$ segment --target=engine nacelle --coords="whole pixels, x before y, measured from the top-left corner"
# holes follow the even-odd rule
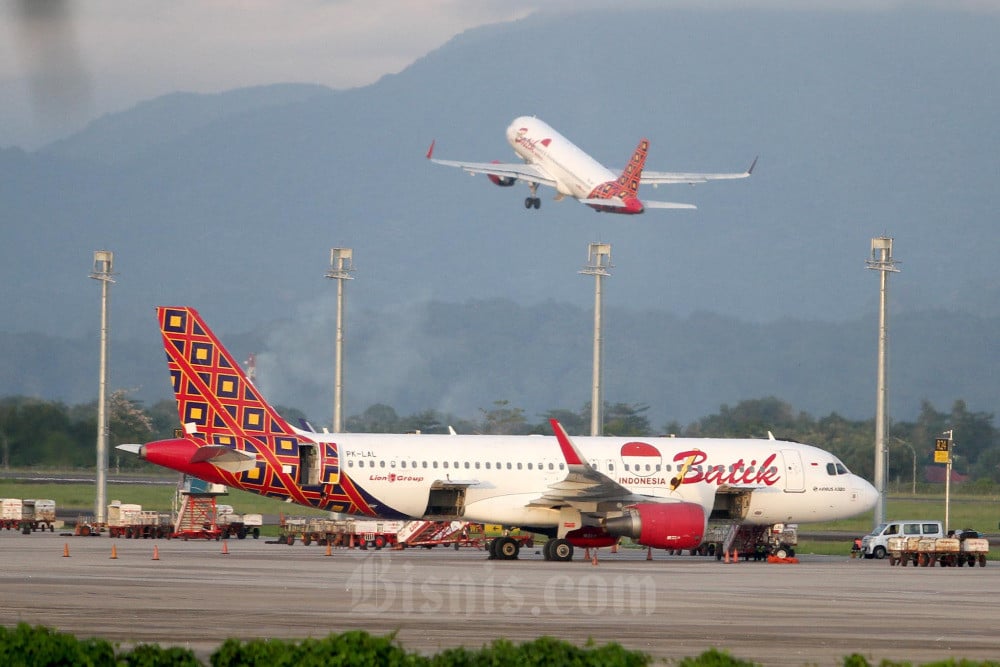
[[[517,177],[508,177],[489,174],[488,177],[491,182],[500,187],[509,187],[514,185],[517,181]],[[500,164],[500,160],[493,160],[492,164]]]
[[[605,519],[605,528],[610,535],[632,538],[642,545],[662,549],[693,549],[699,546],[703,540],[705,527],[705,512],[701,505],[688,502],[674,503],[643,503],[628,507],[622,516]]]
[[[611,546],[617,543],[619,537],[611,534],[601,527],[593,526],[586,526],[569,532],[565,536],[566,540],[575,547],[580,548],[597,548]]]

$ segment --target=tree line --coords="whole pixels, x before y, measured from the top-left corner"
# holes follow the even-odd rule
[[[655,428],[646,415],[648,405],[606,402],[603,408],[604,435],[632,437],[666,436],[689,437],[729,437],[776,438],[811,444],[833,452],[853,471],[871,480],[874,466],[874,420],[850,420],[834,412],[818,419],[774,397],[744,400],[733,406],[722,404],[717,412],[684,426],[675,421]],[[96,402],[70,406],[58,402],[20,396],[0,398],[0,464],[4,469],[31,467],[58,468],[94,468],[97,417]],[[933,462],[934,440],[947,430],[953,430],[955,440],[954,469],[982,485],[1000,484],[1000,432],[993,426],[994,414],[969,411],[963,400],[955,400],[949,412],[940,411],[924,400],[918,417],[912,422],[893,422],[889,428],[887,480],[907,487],[913,481],[913,467],[917,468],[917,482],[922,481],[924,468]],[[344,420],[348,432],[393,433],[448,433],[449,427],[460,433],[507,434],[551,434],[550,418],[558,419],[571,435],[588,435],[591,415],[589,402],[577,410],[551,409],[531,419],[524,409],[500,399],[473,418],[463,418],[430,409],[400,416],[392,406],[377,403]],[[115,391],[108,397],[109,447],[124,443],[140,443],[171,437],[179,424],[173,400],[163,400],[147,408],[123,391]],[[111,466],[132,469],[146,465],[130,456],[118,457],[112,448]],[[292,424],[304,422],[306,416],[295,408],[275,407]]]

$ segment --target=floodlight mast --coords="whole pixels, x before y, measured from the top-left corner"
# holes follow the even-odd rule
[[[325,274],[326,278],[337,280],[336,330],[335,345],[335,375],[333,417],[332,432],[339,433],[343,431],[343,413],[342,409],[344,324],[343,312],[344,294],[344,281],[352,279],[353,265],[353,250],[349,248],[331,248],[330,253],[329,269]]]
[[[591,436],[598,436],[603,435],[602,361],[602,278],[611,276],[609,269],[613,268],[611,261],[611,245],[606,243],[590,243],[588,252],[589,262],[579,273],[586,275],[593,275],[595,279],[593,354],[593,375],[591,405]]]
[[[96,524],[102,524],[106,522],[108,453],[108,419],[106,406],[109,346],[109,287],[113,282],[113,252],[106,250],[94,251],[93,268],[89,278],[101,281],[101,318],[98,403],[96,457],[96,491],[94,516]]]
[[[893,238],[889,237],[875,237],[871,243],[871,257],[865,262],[868,269],[880,271],[880,292],[877,379],[877,388],[875,436],[875,462],[873,482],[877,492],[877,497],[873,521],[876,527],[885,522],[885,488],[887,445],[887,411],[888,395],[887,362],[888,329],[887,316],[888,284],[888,274],[892,272],[900,272],[892,255]]]

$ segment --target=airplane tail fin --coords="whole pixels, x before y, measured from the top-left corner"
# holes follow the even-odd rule
[[[629,162],[624,169],[617,181],[619,185],[633,196],[637,196],[639,186],[642,176],[642,172],[644,168],[649,146],[649,141],[645,138],[641,139],[632,156]]]
[[[279,451],[287,440],[289,451],[296,437],[294,430],[263,398],[233,357],[204,322],[197,311],[188,307],[158,307],[157,312],[180,421],[186,433],[211,445],[232,445],[236,439],[262,442]]]

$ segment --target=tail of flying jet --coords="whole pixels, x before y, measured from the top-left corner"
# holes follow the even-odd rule
[[[641,139],[628,163],[617,180],[604,183],[595,188],[582,202],[600,211],[623,214],[642,214],[646,208],[661,208],[694,209],[694,205],[657,201],[641,201],[638,196],[638,191],[649,148],[649,140]]]
[[[628,192],[634,197],[638,197],[638,190],[644,168],[649,146],[649,141],[643,137],[640,141],[633,154],[631,159],[624,169],[617,181],[624,191]]]
[[[295,430],[264,399],[229,352],[223,346],[194,309],[186,307],[158,307],[157,312],[182,431],[177,438],[145,444],[120,446],[152,462],[205,480],[333,511],[374,515],[371,499],[340,473],[336,444],[312,441],[305,432]]]

